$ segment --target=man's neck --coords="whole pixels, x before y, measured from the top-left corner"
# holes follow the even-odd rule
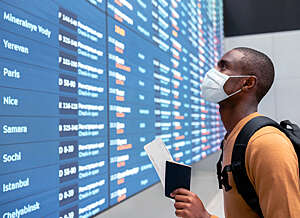
[[[249,104],[245,103],[231,104],[221,102],[220,105],[220,109],[219,109],[222,121],[227,132],[227,135],[231,132],[238,122],[247,116],[255,112],[257,112],[257,104]]]

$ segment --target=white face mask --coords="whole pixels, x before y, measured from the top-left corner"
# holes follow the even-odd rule
[[[225,93],[224,89],[224,85],[229,78],[232,77],[250,77],[250,75],[245,75],[229,76],[220,72],[214,68],[212,68],[212,69],[208,71],[204,79],[202,87],[202,94],[206,100],[211,102],[218,103],[240,92],[241,92],[242,88],[233,93],[229,95]]]

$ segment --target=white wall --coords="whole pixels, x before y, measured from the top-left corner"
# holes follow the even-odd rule
[[[275,80],[273,86],[261,103],[259,108],[259,112],[269,116],[278,121],[289,119],[300,125],[300,30],[294,31],[262,34],[241,36],[225,38],[225,52],[235,47],[248,47],[256,49],[265,53],[271,58],[275,66]]]

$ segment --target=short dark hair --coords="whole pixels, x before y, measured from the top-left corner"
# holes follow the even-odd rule
[[[255,75],[257,78],[257,85],[256,98],[259,103],[262,99],[267,93],[271,87],[273,83],[274,79],[274,66],[270,58],[265,54],[259,51],[250,48],[244,47],[239,47],[232,49],[238,51],[242,53],[244,56],[241,60],[242,70],[245,74]]]

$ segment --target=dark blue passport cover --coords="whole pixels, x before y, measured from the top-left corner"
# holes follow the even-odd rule
[[[166,161],[165,182],[165,196],[171,198],[173,198],[169,195],[178,188],[184,188],[188,190],[190,190],[191,175],[191,167],[189,166],[174,162]]]

